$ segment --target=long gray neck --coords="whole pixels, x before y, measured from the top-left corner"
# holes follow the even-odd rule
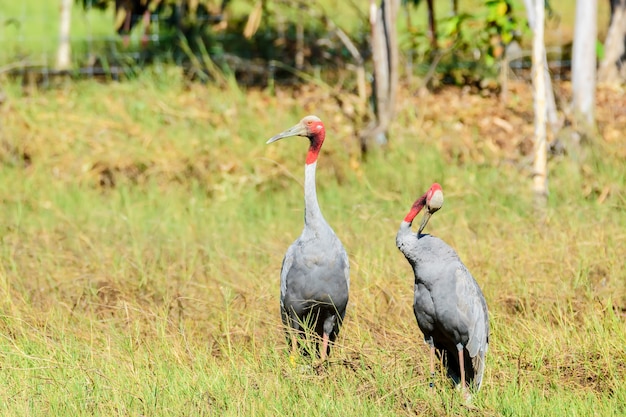
[[[398,235],[410,235],[414,234],[412,231],[412,222],[407,222],[405,219],[400,225],[400,227],[398,231]]]
[[[407,240],[411,242],[411,238],[415,239],[416,235],[411,231],[411,222],[403,221],[401,224],[396,236],[396,244],[400,250],[404,253],[406,246]]]
[[[319,207],[316,194],[316,169],[317,161],[305,165],[305,182],[304,186],[305,202],[305,225],[313,226],[326,222]]]

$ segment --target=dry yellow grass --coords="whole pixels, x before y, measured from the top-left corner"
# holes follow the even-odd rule
[[[525,160],[529,152],[531,103],[529,87],[516,84],[507,105],[452,89],[419,97],[407,85],[400,99],[397,121],[387,151],[374,151],[365,163],[360,160],[353,127],[324,89],[280,90],[273,97],[261,91],[241,91],[185,83],[179,72],[173,69],[122,84],[82,82],[25,97],[14,84],[7,87],[8,100],[0,108],[2,243],[0,250],[0,394],[2,415],[434,415],[623,415],[626,402],[626,360],[625,179],[623,165],[626,116],[619,92],[599,91],[598,121],[603,140],[579,168],[563,155],[550,159],[551,193],[546,224],[536,223]],[[447,205],[430,221],[429,230],[455,247],[483,288],[491,312],[492,336],[484,387],[469,409],[441,377],[434,392],[428,391],[427,353],[412,313],[412,272],[394,244],[395,231],[413,199],[435,180],[443,184]],[[305,357],[293,369],[287,360],[278,311],[278,275],[284,250],[302,229],[302,168],[306,144],[296,138],[280,147],[265,147],[265,140],[309,113],[316,113],[327,123],[328,139],[319,163],[319,199],[323,212],[349,251],[352,269],[351,302],[338,345],[326,366],[315,369]]]

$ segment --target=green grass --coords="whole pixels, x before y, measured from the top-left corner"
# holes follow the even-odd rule
[[[89,81],[64,85],[56,90],[23,94],[17,84],[5,84],[8,99],[0,108],[0,200],[2,204],[0,266],[0,414],[10,416],[64,415],[83,416],[322,415],[575,415],[620,416],[626,412],[626,361],[625,176],[623,168],[623,141],[603,141],[600,156],[590,155],[579,170],[565,158],[550,159],[550,202],[545,224],[535,220],[528,172],[516,165],[521,155],[490,150],[488,141],[502,137],[511,142],[523,141],[533,124],[521,121],[513,133],[484,135],[479,124],[497,107],[501,118],[530,113],[529,91],[514,92],[511,107],[501,108],[494,100],[464,96],[473,108],[457,107],[457,94],[418,98],[403,92],[389,150],[372,152],[367,162],[360,161],[351,126],[321,88],[310,95],[278,90],[277,95],[185,83],[178,69],[165,67],[122,84]],[[491,313],[492,336],[483,388],[469,409],[439,375],[434,393],[428,389],[428,353],[412,313],[413,274],[395,245],[395,233],[410,204],[435,180],[443,185],[447,204],[429,223],[428,230],[454,246],[483,288]],[[351,297],[345,324],[328,364],[318,368],[304,357],[291,367],[278,313],[279,270],[283,253],[301,231],[303,218],[302,177],[306,141],[298,137],[266,147],[265,140],[309,113],[316,113],[327,123],[328,135],[317,173],[322,211],[348,249],[351,262]],[[623,131],[626,122],[608,105],[598,108],[601,131]]]

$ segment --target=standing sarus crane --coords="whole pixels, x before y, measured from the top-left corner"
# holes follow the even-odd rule
[[[334,342],[344,318],[348,301],[349,281],[349,263],[347,254],[342,244],[323,216],[317,201],[315,175],[318,156],[325,138],[325,128],[321,120],[315,116],[306,116],[298,124],[268,140],[268,144],[287,137],[298,136],[307,137],[311,143],[306,157],[304,190],[305,202],[304,228],[300,236],[288,249],[283,260],[281,271],[280,302],[282,319],[291,342],[292,356],[299,346],[296,337],[310,324],[322,341],[322,347],[317,343],[317,351],[323,362],[330,351],[329,342]]]
[[[481,386],[489,340],[489,325],[486,301],[479,286],[457,254],[452,248],[439,238],[422,233],[431,215],[443,206],[443,193],[440,185],[435,182],[425,194],[416,200],[400,226],[396,239],[397,248],[403,253],[413,269],[415,277],[414,292],[414,312],[419,328],[423,332],[425,342],[430,346],[430,364],[431,378],[434,378],[435,367],[434,363],[435,351],[442,360],[448,375],[455,384],[460,384],[465,395],[470,396],[465,390],[468,386],[476,393]],[[426,209],[424,217],[417,234],[413,233],[411,229],[413,220],[425,205]]]

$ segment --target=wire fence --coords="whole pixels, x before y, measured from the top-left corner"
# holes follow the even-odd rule
[[[268,77],[280,77],[279,73],[290,73],[290,63],[273,62],[279,54],[288,54],[296,42],[286,30],[281,34],[260,32],[252,39],[246,38],[240,22],[229,22],[230,28],[224,31],[221,14],[212,13],[206,10],[193,16],[193,24],[180,24],[182,18],[155,13],[131,15],[131,20],[139,21],[148,16],[147,24],[138,24],[128,33],[115,28],[116,15],[112,7],[106,10],[84,9],[79,5],[73,3],[69,36],[71,59],[69,70],[57,66],[57,52],[63,40],[58,3],[51,7],[49,2],[27,0],[7,8],[0,7],[0,74],[7,73],[14,75],[35,74],[39,84],[46,84],[52,76],[69,74],[81,77],[109,77],[114,79],[139,72],[147,65],[177,64],[201,78],[208,79],[217,74],[215,68],[226,69],[237,76],[245,84],[258,84],[259,80],[267,83]],[[286,39],[279,48],[274,47],[276,36],[282,36]],[[319,56],[319,45],[312,45],[313,54]]]
[[[120,35],[115,28],[115,11],[111,8],[104,10],[86,9],[72,1],[69,41],[71,48],[70,74],[81,77],[110,77],[114,79],[140,71],[147,64],[174,63],[185,66],[190,64],[193,47],[180,44],[187,42],[178,29],[172,27],[171,21],[156,13],[149,14],[147,30],[139,24],[127,35]],[[16,75],[35,73],[44,84],[52,77],[58,74],[67,74],[68,70],[59,70],[56,65],[57,51],[62,42],[59,3],[55,1],[27,0],[20,2],[12,2],[0,7],[0,74],[5,73]],[[270,60],[260,63],[248,54],[241,56],[222,54],[222,58],[226,56],[228,66],[260,74],[262,78],[275,69]],[[555,78],[568,78],[570,60],[564,58],[564,49],[558,45],[548,48],[549,63]],[[530,67],[530,51],[519,49],[515,58],[510,61],[510,68],[517,73],[527,73]],[[220,21],[214,16],[205,17],[207,27]],[[206,52],[207,45],[200,45]],[[135,19],[140,20],[142,16],[136,15]],[[201,43],[201,35],[196,34]],[[233,36],[223,33],[224,37]],[[234,41],[241,43],[242,38]],[[267,40],[271,45],[272,39]]]
[[[129,71],[148,62],[152,63],[171,58],[164,56],[171,51],[170,46],[178,40],[177,34],[173,31],[163,31],[160,26],[162,22],[158,14],[149,14],[149,23],[147,29],[138,24],[127,36],[117,33],[114,26],[115,17],[113,7],[106,10],[89,9],[85,10],[78,4],[72,4],[70,29],[68,38],[71,53],[70,66],[72,74],[81,74],[86,76],[107,74],[112,75]],[[21,73],[29,71],[37,71],[45,76],[61,72],[56,64],[58,50],[64,39],[60,29],[60,16],[58,2],[27,0],[0,7],[0,73]]]

